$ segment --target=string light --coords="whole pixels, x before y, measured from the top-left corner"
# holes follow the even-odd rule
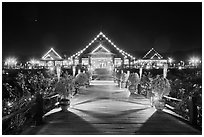
[[[106,52],[110,53],[110,51],[100,44],[97,48],[96,48],[90,53],[93,53],[99,49],[99,48],[103,48]]]
[[[44,55],[42,58],[44,61],[50,54],[48,53],[53,52],[61,59],[63,58],[52,48],[45,54]]]
[[[6,59],[5,64],[6,65],[11,66],[15,66],[17,63],[17,59],[14,57],[10,57]]]
[[[105,36],[106,35],[101,32],[86,46],[86,47],[79,53],[79,55],[77,54],[72,55],[71,58],[76,56],[80,56],[80,53],[81,54],[88,48],[89,48],[90,45],[96,41],[98,37],[102,36],[104,38],[110,43],[111,43],[112,46],[116,48],[116,50],[120,52],[120,54],[121,52],[123,56],[127,56],[131,58],[131,59],[136,58],[131,55],[127,53],[119,48],[109,39]]]
[[[146,58],[152,51],[156,52],[154,54],[150,59],[151,59],[155,58],[153,57],[156,56],[160,59],[164,58],[155,50],[154,49],[153,47],[152,49],[151,49],[147,52],[143,58]]]

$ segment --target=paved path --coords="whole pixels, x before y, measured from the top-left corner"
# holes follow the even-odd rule
[[[105,134],[112,135],[116,135],[147,134],[151,135],[154,134],[201,134],[200,132],[194,129],[188,125],[180,121],[167,113],[163,112],[159,112],[150,106],[149,100],[140,95],[131,95],[127,89],[121,89],[116,86],[117,85],[110,81],[94,81],[89,88],[83,90],[71,100],[71,106],[68,112],[61,112],[59,108],[53,110],[46,114],[45,118],[46,124],[42,126],[31,129],[30,128],[22,133],[25,134],[52,135],[60,135],[65,134],[82,135],[93,134],[98,135]]]

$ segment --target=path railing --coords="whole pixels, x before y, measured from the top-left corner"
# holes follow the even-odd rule
[[[164,96],[164,98],[166,103],[165,107],[169,109],[183,117],[186,120],[190,122],[193,126],[200,127],[202,126],[202,105],[196,102],[197,98],[193,96],[190,96],[186,98],[182,99],[173,98],[168,96]]]
[[[187,121],[192,125],[197,128],[201,129],[202,125],[202,103],[197,101],[198,99],[199,98],[195,96],[191,96],[181,99],[179,99],[168,96],[164,96],[163,98],[165,99],[165,107],[170,110],[181,116],[181,118],[182,118]],[[149,94],[149,91],[145,89],[140,86],[138,86],[139,93],[138,91],[138,93],[143,95],[147,97],[148,98],[150,98],[151,94]],[[200,98],[199,100],[201,100]]]
[[[33,125],[35,126],[37,122],[42,122],[42,116],[49,111],[55,107],[57,102],[58,102],[58,94],[54,94],[41,98],[36,97],[36,99],[32,100],[29,104],[18,109],[19,110],[3,117],[2,118],[2,133],[3,135],[10,134],[18,134],[27,126]],[[38,109],[41,108],[42,108],[42,110]]]

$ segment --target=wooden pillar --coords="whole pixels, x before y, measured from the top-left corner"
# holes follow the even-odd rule
[[[91,55],[90,57],[89,55],[88,60],[89,65],[91,65]]]
[[[129,65],[129,69],[130,67],[130,65],[131,59],[127,59],[129,60],[129,64],[128,62]]]
[[[78,68],[78,74],[82,73],[81,72],[80,68]]]
[[[38,92],[36,95],[36,113],[34,117],[36,124],[37,125],[41,125],[43,122],[43,107],[44,103],[43,102],[43,98],[42,94]]]
[[[122,62],[122,70],[124,67],[124,62],[125,62],[123,57]]]
[[[168,64],[164,64],[163,73],[163,77],[166,78],[167,76],[167,74]]]
[[[194,97],[190,96],[189,99],[189,107],[188,105],[190,116],[190,123],[195,126],[196,124],[197,126],[197,115],[198,115],[196,103],[196,97]]]
[[[113,55],[112,57],[112,63],[115,70],[115,60]]]
[[[73,64],[72,68],[73,76],[75,76],[76,72],[76,68]]]

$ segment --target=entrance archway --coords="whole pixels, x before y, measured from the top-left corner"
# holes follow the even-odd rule
[[[91,68],[92,70],[93,76],[95,76],[100,79],[102,78],[104,79],[106,77],[110,78],[112,77],[112,73],[114,68],[113,61],[113,56],[114,54],[112,53],[107,49],[100,43],[101,44],[90,53]]]
[[[91,63],[92,73],[95,78],[99,80],[103,80],[108,79],[110,80],[112,77],[113,69],[114,69],[112,56],[108,55],[110,56],[103,56],[101,53],[99,57],[99,55],[97,56],[92,56],[91,59]]]

